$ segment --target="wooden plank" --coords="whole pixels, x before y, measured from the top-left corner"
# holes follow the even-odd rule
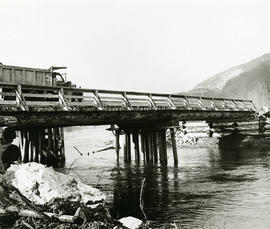
[[[95,101],[85,101],[81,102],[69,102],[69,105],[72,106],[82,106],[87,107],[88,106],[92,107],[96,107]]]
[[[58,99],[59,95],[58,97],[58,94],[49,94],[51,93],[43,94],[39,94],[27,93],[23,93],[23,96],[26,98],[30,97],[35,98],[54,98]]]
[[[135,101],[130,101],[131,106],[134,107],[150,107],[150,103],[149,105],[148,101],[141,101],[143,102]]]
[[[124,105],[123,102],[124,101],[102,101],[103,106],[109,106],[120,107],[118,106],[122,107]]]
[[[26,101],[26,104],[29,106],[60,106],[60,105],[59,101]]]
[[[5,105],[16,105],[16,101],[14,100],[0,100],[0,104]]]
[[[14,92],[0,92],[0,95],[7,96],[16,96],[16,93]]]
[[[79,99],[83,100],[86,99],[90,99],[94,100],[94,96],[85,96],[71,95],[66,95],[65,93],[65,98],[68,99]]]

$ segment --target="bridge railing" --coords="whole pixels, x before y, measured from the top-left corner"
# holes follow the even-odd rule
[[[169,94],[152,93],[125,91],[100,90],[94,89],[87,89],[68,87],[57,87],[41,86],[23,85],[0,83],[0,109],[8,111],[11,110],[34,110],[39,111],[74,110],[83,110],[87,111],[92,110],[106,110],[110,111],[127,110],[196,110],[219,111],[254,111],[257,110],[251,100],[228,99],[203,97],[183,95]]]

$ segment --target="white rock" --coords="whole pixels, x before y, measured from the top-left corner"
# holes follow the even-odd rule
[[[121,222],[123,225],[124,226],[130,229],[136,229],[140,227],[143,222],[142,221],[142,220],[136,218],[131,216],[126,217],[122,218],[118,221]]]
[[[57,172],[51,167],[47,167],[41,164],[33,162],[24,164],[16,165],[12,165],[7,171],[7,173],[14,173],[12,183],[15,187],[19,189],[22,194],[35,203],[42,205],[51,201],[56,198],[62,198],[72,200],[79,201],[86,204],[89,203],[93,203],[101,201],[105,199],[105,195],[100,191],[90,186],[91,185],[84,184],[74,178],[64,174]]]

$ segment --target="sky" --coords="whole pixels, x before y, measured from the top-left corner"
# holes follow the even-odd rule
[[[215,74],[270,52],[270,1],[265,0],[102,0],[0,0],[0,62],[7,65],[47,68],[51,66],[67,66],[67,78],[83,88],[88,88],[173,93],[190,90],[202,81]]]

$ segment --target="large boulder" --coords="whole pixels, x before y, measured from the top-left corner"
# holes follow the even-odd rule
[[[32,162],[24,164],[17,165],[13,165],[9,168],[4,176],[8,179],[8,182],[18,189],[23,195],[36,204],[43,205],[49,203],[56,199],[62,199],[79,202],[85,204],[93,204],[103,202],[105,199],[105,195],[99,190],[81,182],[70,176],[61,173],[56,171],[51,167],[47,167],[41,164]]]

